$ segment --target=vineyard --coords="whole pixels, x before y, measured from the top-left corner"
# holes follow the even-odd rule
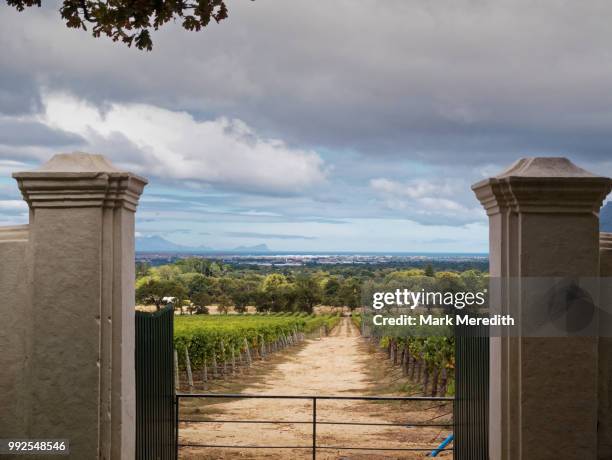
[[[263,359],[265,356],[300,342],[309,335],[326,335],[341,319],[336,315],[309,315],[302,313],[280,314],[248,315],[200,315],[176,317],[174,329],[174,345],[177,356],[177,366],[180,370],[185,371],[192,387],[193,373],[199,370],[203,380],[215,377],[219,374],[234,373],[237,367],[250,365],[253,359]]]
[[[438,396],[452,395],[454,391],[454,385],[452,379],[455,363],[455,338],[451,336],[435,336],[420,334],[414,336],[404,337],[394,337],[388,336],[378,337],[372,336],[371,340],[386,351],[388,358],[394,366],[400,366],[404,376],[408,377],[412,382],[421,385],[423,395]],[[353,323],[362,331],[363,316],[355,313],[352,318]]]

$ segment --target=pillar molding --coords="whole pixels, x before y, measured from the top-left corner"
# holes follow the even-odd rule
[[[38,169],[31,171],[14,173],[13,176],[16,180],[24,198],[31,209],[40,208],[103,207],[112,208],[123,207],[135,213],[139,198],[147,181],[143,178],[134,174],[120,171],[103,156],[83,153],[57,154]]]
[[[599,208],[612,186],[610,178],[595,175],[577,166],[567,158],[522,158],[499,175],[474,184],[472,188],[489,216],[490,276],[499,279],[499,287],[491,291],[491,307],[494,313],[520,312],[526,293],[519,280],[528,277],[594,277],[599,275]],[[490,404],[489,457],[493,460],[510,460],[540,458],[555,458],[574,459],[597,458],[597,337],[558,338],[491,337],[490,347]]]
[[[118,169],[102,156],[78,153],[56,155],[36,170],[13,174],[30,209],[29,240],[29,261],[32,283],[31,288],[32,320],[28,360],[29,402],[29,437],[71,439],[71,457],[82,459],[133,459],[135,455],[134,297],[134,215],[140,195],[147,182],[144,178]]]

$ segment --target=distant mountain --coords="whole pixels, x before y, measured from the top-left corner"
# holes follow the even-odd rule
[[[601,209],[600,214],[600,231],[605,232],[612,232],[612,201],[610,201]]]
[[[168,240],[160,236],[154,235],[149,236],[142,236],[136,237],[135,246],[136,252],[144,253],[151,252],[174,253],[194,253],[215,252],[259,253],[270,252],[269,248],[264,244],[260,244],[252,246],[240,246],[233,249],[215,249],[204,246],[192,247],[175,243]]]
[[[184,249],[188,249],[187,247],[172,242],[167,240],[162,237],[153,235],[154,236],[148,236],[136,237],[135,247],[137,252],[175,252],[180,251]]]

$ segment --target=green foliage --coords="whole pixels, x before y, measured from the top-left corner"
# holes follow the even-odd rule
[[[283,267],[268,267],[225,264],[221,261],[194,257],[190,257],[168,264],[154,267],[141,263],[137,265],[138,278],[137,288],[147,279],[173,281],[179,283],[186,291],[184,298],[194,305],[190,311],[203,312],[206,305],[224,304],[240,313],[246,312],[248,306],[254,306],[258,312],[302,312],[311,313],[318,304],[336,307],[348,307],[353,310],[361,306],[368,293],[377,290],[393,290],[397,288],[419,290],[456,292],[463,289],[476,290],[475,286],[484,287],[488,280],[484,273],[472,267],[462,272],[449,270],[447,265],[434,261],[425,266],[418,261],[412,262],[416,267],[405,266],[397,267],[384,265],[350,265],[326,266],[322,271],[321,266]],[[457,266],[462,267],[468,262],[459,262]],[[170,292],[161,296],[176,296]],[[138,299],[142,301],[144,297],[140,295]]]
[[[289,335],[295,332],[312,332],[323,326],[330,330],[339,322],[340,317],[336,315],[325,315],[279,314],[277,315],[249,315],[181,316],[175,318],[174,333],[174,344],[179,356],[183,359],[185,347],[188,349],[192,367],[196,369],[203,368],[205,358],[210,366],[213,355],[218,362],[230,359],[232,348],[236,354],[244,350],[246,340],[250,347],[261,347],[262,340],[268,343]]]
[[[420,269],[410,269],[406,270],[396,271],[389,273],[385,278],[385,283],[399,282],[403,282],[410,281],[412,278],[425,276],[425,272]]]
[[[93,37],[107,36],[114,41],[120,41],[129,46],[135,45],[140,50],[151,50],[153,45],[151,37],[151,31],[156,30],[171,21],[181,24],[183,28],[189,31],[198,31],[207,26],[211,20],[219,22],[228,17],[228,10],[223,0],[164,1],[148,0],[140,0],[136,2],[129,0],[115,0],[111,1],[95,0],[63,0],[59,10],[61,17],[65,22],[67,27],[87,30],[87,24],[91,25]],[[28,7],[41,6],[41,0],[7,0],[8,4],[21,11]]]
[[[150,264],[147,262],[145,262],[138,261],[137,260],[135,269],[136,273],[136,277],[139,278],[146,276],[149,274]]]
[[[298,309],[308,313],[312,313],[315,305],[317,305],[322,299],[322,295],[321,288],[314,278],[308,276],[300,273],[296,278],[294,285],[295,299],[295,303]]]
[[[352,311],[356,308],[361,305],[361,284],[357,278],[351,277],[343,282],[340,287],[338,294],[338,297],[343,300],[343,305],[346,305]]]
[[[232,303],[232,299],[228,296],[224,294],[219,297],[218,304],[218,311],[223,314],[227,314]]]
[[[136,287],[136,301],[143,304],[154,304],[158,310],[161,308],[164,297],[175,297],[175,305],[181,305],[187,296],[187,292],[184,286],[178,280],[158,278],[149,276],[138,280]]]

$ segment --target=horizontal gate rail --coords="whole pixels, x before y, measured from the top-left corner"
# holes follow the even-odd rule
[[[454,397],[439,397],[417,396],[408,396],[404,397],[400,396],[343,396],[323,395],[319,396],[303,395],[273,395],[251,394],[199,393],[177,393],[177,398],[189,399],[190,398],[205,398],[248,399],[295,399],[310,400],[314,399],[321,400],[355,400],[380,401],[454,401]]]
[[[318,421],[316,413],[318,400],[372,401],[423,402],[430,401],[448,403],[455,401],[452,397],[402,396],[336,396],[324,395],[320,396],[304,395],[272,395],[250,394],[229,394],[221,393],[217,394],[203,393],[178,393],[176,397],[176,407],[177,429],[176,437],[177,457],[179,447],[204,448],[268,449],[305,449],[312,450],[312,458],[315,459],[317,450],[344,450],[367,451],[408,451],[423,452],[431,451],[436,447],[411,448],[385,447],[322,446],[317,444],[316,425],[385,426],[408,427],[453,427],[453,423],[384,423],[325,421]],[[307,424],[312,425],[312,445],[237,445],[217,444],[179,443],[178,428],[179,422],[186,423],[233,423],[256,424],[273,424],[277,423],[292,424]],[[179,408],[181,399],[192,399],[195,398],[222,399],[283,399],[312,401],[312,420],[307,421],[275,420],[203,420],[179,419]],[[429,410],[441,407],[441,404],[425,409]],[[446,448],[439,451],[449,451],[453,448]]]
[[[357,422],[320,421],[317,421],[317,425],[351,425],[358,426],[362,425],[369,426],[387,426],[410,427],[451,427],[455,425],[453,423],[439,424],[420,424],[398,423],[379,423]],[[312,424],[312,421],[296,421],[274,420],[221,420],[217,419],[213,420],[203,420],[179,419],[178,421],[182,423],[220,423],[269,424],[281,423],[300,424]]]

